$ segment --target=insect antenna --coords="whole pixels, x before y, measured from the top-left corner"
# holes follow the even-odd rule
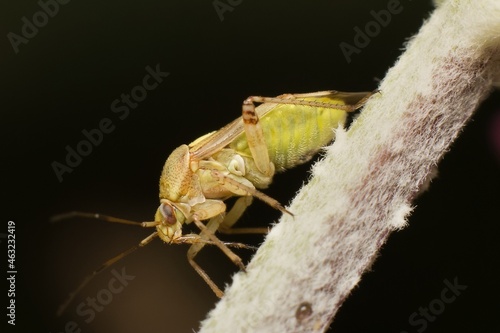
[[[59,307],[56,313],[58,317],[62,315],[67,308],[78,294],[96,275],[133,252],[139,248],[143,247],[152,241],[158,234],[154,232],[143,240],[138,244],[110,259],[105,262],[85,278],[74,291],[69,294],[67,298]],[[50,223],[55,223],[72,218],[92,218],[107,222],[139,226],[142,227],[155,227],[159,222],[138,222],[101,214],[75,211],[55,215],[50,218]]]
[[[67,298],[59,307],[56,313],[58,317],[62,315],[75,298],[90,282],[94,277],[110,266],[114,264],[140,248],[145,246],[151,242],[154,238],[158,236],[158,232],[154,232],[141,241],[139,244],[135,245],[127,250],[108,260],[87,276],[83,280],[78,286],[78,287],[69,294]],[[142,227],[155,227],[159,222],[138,222],[101,214],[75,211],[68,212],[56,215],[50,218],[50,223],[55,223],[72,218],[90,218],[112,223],[116,223],[139,226]],[[187,234],[172,239],[171,243],[176,244],[189,244],[202,243],[210,245],[217,245],[214,241],[204,239],[197,234]],[[224,242],[224,245],[236,248],[253,249],[253,250],[257,249],[256,247],[236,242]]]
[[[72,211],[70,212],[64,213],[52,216],[49,221],[52,223],[56,223],[66,219],[75,218],[90,218],[112,223],[116,223],[146,227],[152,227],[156,226],[159,222],[138,222],[106,215],[96,213],[92,213],[76,211]]]
[[[67,299],[59,307],[56,314],[58,317],[61,316],[74,299],[79,292],[98,274],[110,266],[132,253],[139,248],[143,247],[152,241],[158,234],[155,232],[150,235],[141,241],[139,244],[135,245],[127,250],[108,260],[86,277],[74,291],[69,294]]]

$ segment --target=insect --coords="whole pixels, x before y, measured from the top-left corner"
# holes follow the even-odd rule
[[[260,191],[271,184],[274,174],[307,162],[324,146],[334,139],[334,129],[345,122],[348,113],[361,107],[374,92],[351,93],[331,91],[301,94],[286,94],[275,97],[250,96],[243,103],[241,116],[221,129],[204,135],[188,145],[182,145],[174,150],[165,162],[160,179],[160,204],[152,222],[136,222],[110,216],[80,212],[72,212],[55,216],[51,220],[57,221],[73,217],[94,218],[109,222],[156,228],[155,232],[148,236],[137,245],[109,260],[85,279],[60,309],[60,314],[77,293],[98,273],[115,262],[158,237],[168,244],[192,244],[187,253],[188,261],[219,298],[224,294],[194,260],[199,251],[207,244],[216,245],[242,270],[246,270],[241,259],[229,247],[246,248],[250,247],[240,243],[224,243],[215,236],[216,231],[227,233],[266,233],[268,228],[232,228],[255,197],[285,213],[291,214],[279,202]],[[182,226],[193,222],[200,230],[199,234],[182,234]],[[238,197],[227,213],[225,201],[231,197]],[[261,103],[257,108],[254,103]]]

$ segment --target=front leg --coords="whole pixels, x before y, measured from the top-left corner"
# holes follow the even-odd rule
[[[233,226],[240,218],[243,214],[247,208],[251,204],[253,200],[253,196],[243,196],[238,198],[234,204],[231,209],[226,215],[224,219],[220,225],[218,229],[219,232],[227,234],[265,234],[270,230],[266,227],[257,227],[237,228],[233,228]]]
[[[188,261],[196,272],[198,273],[209,286],[216,295],[217,297],[221,298],[224,294],[203,269],[196,263],[194,259],[199,252],[206,244],[202,242],[198,242],[191,245],[187,253],[187,257]],[[210,238],[209,235],[214,233],[218,228],[220,223],[223,218],[223,214],[221,214],[213,218],[208,222],[206,228],[200,232],[200,238],[206,240]]]
[[[203,203],[194,206],[193,221],[200,230],[200,240],[208,240],[213,244],[219,247],[226,256],[236,265],[245,272],[245,268],[240,257],[233,252],[221,241],[214,234],[218,229],[225,215],[225,204],[219,200],[208,200]],[[199,252],[207,244],[201,241],[192,244],[187,253],[188,262],[210,287],[212,290],[219,298],[223,296],[223,293],[217,286],[203,269],[196,263],[194,259]],[[206,226],[201,222],[201,219],[207,219],[210,218],[210,219]]]
[[[200,230],[200,238],[210,240],[215,245],[220,248],[223,253],[227,255],[230,260],[241,269],[245,270],[241,259],[222,242],[215,236],[215,233],[218,229],[225,215],[226,207],[222,201],[218,200],[212,200],[208,199],[203,203],[193,206],[193,221]],[[194,244],[190,249],[191,253],[187,253],[189,257],[191,254],[193,258],[203,247],[202,243],[198,244]],[[206,226],[200,221],[210,219]]]

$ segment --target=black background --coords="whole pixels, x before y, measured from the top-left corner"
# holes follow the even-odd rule
[[[250,95],[272,96],[287,92],[308,92],[330,89],[349,91],[372,91],[399,55],[406,39],[416,33],[432,8],[430,1],[401,1],[402,10],[348,64],[338,45],[342,42],[353,44],[354,29],[374,20],[369,11],[386,9],[388,1],[243,1],[220,19],[211,1],[150,1],[132,2],[110,1],[73,1],[59,7],[59,12],[15,53],[7,37],[0,42],[2,163],[2,223],[16,221],[16,326],[14,332],[64,332],[67,321],[75,321],[82,332],[192,332],[218,300],[185,260],[186,246],[168,246],[157,240],[99,275],[80,294],[60,319],[53,316],[59,304],[82,278],[106,260],[139,242],[151,231],[81,219],[50,225],[48,219],[51,215],[70,210],[98,212],[139,221],[151,220],[158,203],[158,176],[166,158],[173,149],[227,123],[240,115],[241,100]],[[408,227],[392,235],[372,269],[344,304],[332,325],[332,332],[415,332],[424,326],[411,326],[408,317],[440,296],[446,279],[468,286],[466,290],[424,329],[428,332],[498,332],[498,246],[500,150],[491,137],[500,130],[500,95],[497,91],[485,102],[440,165],[440,177],[433,182],[431,190],[418,199]],[[81,131],[96,128],[102,118],[111,118],[116,126],[88,156],[59,182],[52,168],[53,161],[64,163],[67,145],[74,147],[84,138]],[[124,121],[111,111],[111,102],[141,83],[148,65],[171,73]],[[113,268],[136,277],[88,324],[75,311],[77,304],[107,288]],[[23,15],[31,20],[40,7],[36,1],[10,1],[0,4],[2,34],[21,33]],[[307,177],[308,165],[278,176],[267,193],[286,204]],[[229,282],[236,269],[218,250],[206,249],[198,260],[219,285]],[[240,224],[266,226],[280,215],[258,202],[246,213]],[[262,237],[229,237],[229,239],[258,245]],[[2,270],[6,262],[6,240],[2,241]],[[242,251],[242,258],[249,260],[251,253]]]

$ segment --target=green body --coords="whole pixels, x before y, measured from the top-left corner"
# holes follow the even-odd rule
[[[344,122],[347,116],[347,111],[329,108],[321,108],[301,105],[279,104],[260,119],[270,159],[278,172],[288,169],[306,162],[312,158],[319,150],[334,139],[334,129]],[[229,146],[242,156],[251,157],[245,133],[241,133]],[[302,98],[306,100],[311,100],[341,105],[345,104],[343,100],[325,97],[317,97],[313,98]]]

